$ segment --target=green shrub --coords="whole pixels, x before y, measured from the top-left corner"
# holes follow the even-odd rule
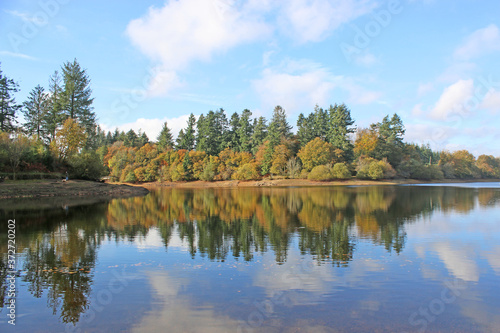
[[[232,179],[239,180],[255,180],[260,178],[260,177],[257,166],[255,163],[246,163],[241,166],[237,169],[235,173],[232,174]]]
[[[314,167],[309,174],[308,177],[309,180],[323,181],[330,180],[334,178],[330,167],[326,165],[320,165]]]
[[[360,179],[370,179],[369,170],[370,165],[374,162],[376,163],[378,161],[374,159],[369,157],[361,156],[357,159],[356,164],[356,173],[357,171],[356,177]]]
[[[203,169],[203,171],[200,175],[200,179],[204,181],[213,181],[216,175],[216,171],[217,167],[214,163],[210,162],[208,162]]]
[[[338,179],[350,179],[351,177],[351,173],[345,163],[336,163],[333,168],[332,172],[333,178]]]
[[[70,166],[70,174],[72,178],[91,180],[98,180],[104,175],[106,170],[104,166],[102,161],[99,156],[95,151],[85,151],[74,155],[69,158],[68,162]]]
[[[371,162],[368,169],[368,177],[374,180],[382,179],[384,176],[383,168],[379,163],[374,161],[375,162]]]
[[[382,178],[386,179],[390,179],[395,177],[396,176],[396,172],[386,158],[385,158],[378,162],[378,163],[381,167],[383,172],[383,176]]]
[[[132,171],[128,171],[130,172],[127,172],[123,180],[123,182],[130,183],[135,183],[137,180],[135,173]]]

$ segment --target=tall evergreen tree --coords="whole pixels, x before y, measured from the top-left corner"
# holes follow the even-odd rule
[[[158,147],[163,151],[164,150],[173,148],[174,144],[173,140],[173,136],[169,127],[168,126],[167,122],[164,122],[162,129],[157,139],[158,143]]]
[[[62,108],[66,116],[79,121],[83,125],[87,132],[91,133],[96,124],[96,116],[92,108],[93,99],[91,96],[92,92],[90,85],[90,80],[85,69],[82,69],[76,59],[72,62],[67,62],[63,64],[62,69],[63,89],[61,97],[62,104]]]
[[[330,106],[328,111],[329,121],[329,126],[326,141],[332,144],[334,148],[342,150],[343,159],[348,162],[351,162],[354,157],[353,149],[354,147],[349,136],[350,134],[355,132],[357,128],[353,127],[354,121],[351,117],[350,111],[345,104],[338,105]]]
[[[179,140],[178,149],[185,149],[189,151],[194,149],[195,147],[195,142],[196,138],[195,133],[196,120],[195,115],[191,113],[187,122],[187,126],[182,135],[181,140]]]
[[[149,143],[149,139],[146,133],[139,129],[139,132],[137,137],[136,144],[137,147],[141,147],[148,143]]]
[[[184,145],[184,138],[185,134],[183,129],[181,129],[178,134],[177,138],[176,139],[176,150],[185,149],[183,145]]]
[[[312,119],[311,114],[307,117],[304,116],[304,114],[300,113],[297,120],[297,138],[300,143],[301,148],[307,144],[307,143],[314,139],[314,131]]]
[[[126,133],[124,141],[124,145],[128,147],[135,147],[137,144],[138,137],[134,130],[132,129],[131,129]]]
[[[206,144],[206,138],[207,134],[205,117],[202,113],[198,118],[197,122],[196,143],[196,150],[199,151],[205,151],[204,147]]]
[[[43,119],[45,118],[49,108],[49,95],[45,92],[44,88],[39,85],[37,85],[30,93],[27,100],[23,103],[23,107],[22,111],[25,119],[24,127],[29,135],[35,135],[39,138],[41,138],[43,134]]]
[[[55,71],[53,75],[50,76],[49,81],[49,89],[48,93],[49,95],[47,111],[44,116],[42,120],[43,124],[43,130],[49,143],[55,139],[57,129],[62,125],[65,118],[62,109],[62,79],[58,71]]]
[[[239,151],[240,149],[240,141],[239,132],[240,122],[240,118],[237,112],[234,112],[231,117],[229,123],[229,129],[228,136],[229,140],[228,144],[229,148],[230,148],[235,151]]]
[[[382,122],[376,124],[372,124],[372,129],[377,131],[379,135],[378,141],[375,150],[375,157],[378,159],[386,158],[393,167],[398,167],[403,157],[404,146],[403,139],[405,132],[405,128],[401,119],[396,113],[390,119],[388,115],[383,118]]]
[[[268,130],[267,139],[272,147],[278,145],[283,139],[287,139],[291,137],[291,130],[292,126],[289,125],[287,119],[285,110],[279,105],[275,107],[273,112],[273,116],[269,125]]]
[[[1,67],[0,69],[0,131],[9,132],[15,131],[16,113],[21,107],[21,105],[16,104],[13,94],[14,93],[19,91],[18,85],[14,80],[7,77],[2,74]]]
[[[215,141],[214,143],[217,154],[221,151],[228,147],[230,142],[229,131],[229,123],[224,110],[221,107],[215,114],[215,124],[214,133],[213,137]]]
[[[237,134],[239,139],[239,151],[244,152],[251,152],[252,146],[252,141],[253,127],[250,121],[250,118],[252,114],[251,110],[245,109],[242,113],[239,120],[239,125],[237,130]]]
[[[257,119],[254,119],[253,127],[253,131],[251,139],[252,145],[252,153],[256,154],[259,149],[259,148],[264,142],[267,136],[267,131],[268,127],[267,124],[267,120],[262,116]]]
[[[314,112],[311,117],[311,120],[313,128],[313,139],[317,137],[325,141],[328,134],[329,116],[327,111],[317,105],[314,107]]]

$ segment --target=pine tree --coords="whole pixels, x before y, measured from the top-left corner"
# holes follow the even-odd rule
[[[92,108],[93,98],[91,98],[92,91],[90,87],[90,80],[85,69],[82,69],[76,59],[72,62],[66,62],[62,67],[63,89],[61,97],[62,109],[66,116],[73,119],[77,119],[85,128],[87,132],[91,133],[96,124],[96,116]]]
[[[334,106],[330,106],[328,113],[329,117],[329,126],[326,141],[332,144],[335,149],[339,149],[344,153],[342,153],[344,161],[351,162],[354,156],[353,151],[354,147],[349,136],[350,134],[355,132],[357,128],[353,127],[354,121],[351,117],[350,111],[345,104],[338,105],[336,103]]]
[[[205,151],[204,146],[205,148],[206,142],[206,135],[207,137],[206,128],[206,124],[205,117],[202,113],[198,118],[197,123],[196,144],[196,150],[199,151]]]
[[[300,143],[300,147],[306,146],[305,145],[314,138],[314,131],[312,123],[312,118],[310,114],[307,118],[301,113],[300,113],[297,120],[297,139],[298,139]]]
[[[313,139],[317,137],[325,141],[328,133],[328,129],[329,119],[327,111],[326,111],[322,108],[320,108],[317,104],[314,109],[314,113],[311,116],[312,120],[311,118],[313,129]]]
[[[240,140],[239,136],[240,118],[238,114],[239,113],[234,112],[236,113],[233,113],[229,122],[229,135],[228,133],[229,141],[229,148],[230,148],[235,151],[239,151],[240,149]]]
[[[9,132],[15,131],[16,113],[21,107],[21,105],[17,105],[14,98],[11,94],[19,91],[17,83],[12,79],[10,79],[2,74],[1,67],[0,69],[0,131]]]
[[[45,118],[49,108],[49,95],[45,92],[44,88],[39,85],[37,85],[30,93],[27,100],[23,103],[23,107],[22,111],[25,119],[24,127],[29,135],[36,135],[37,138],[41,138],[43,134],[43,119]]]
[[[273,112],[273,116],[269,125],[267,139],[272,147],[278,145],[283,139],[287,139],[291,137],[291,127],[288,123],[285,110],[279,105],[275,107]]]
[[[62,110],[62,79],[58,71],[55,71],[53,75],[49,79],[49,92],[48,109],[43,120],[43,130],[46,136],[48,142],[53,141],[56,135],[56,132],[59,127],[62,126],[65,117]]]
[[[372,130],[377,131],[379,135],[376,148],[374,153],[377,159],[386,158],[393,167],[398,167],[403,157],[403,150],[404,148],[403,137],[405,133],[405,128],[401,119],[396,113],[389,120],[389,116],[385,116],[381,122],[371,126]]]
[[[177,150],[186,149],[183,147],[184,143],[184,135],[185,137],[184,131],[185,130],[181,129],[178,134],[177,138],[176,139],[176,148]]]
[[[244,152],[251,152],[252,148],[252,141],[253,127],[250,121],[250,118],[252,114],[251,110],[245,109],[240,116],[239,125],[237,130],[237,134],[239,139],[239,151]]]
[[[130,129],[126,134],[124,140],[124,145],[128,147],[134,147],[137,145],[138,137],[134,130]]]
[[[167,122],[165,122],[160,133],[157,138],[158,144],[159,149],[163,151],[169,149],[173,148],[174,144],[173,140],[173,136],[170,129],[169,130]]]
[[[146,133],[139,129],[139,132],[137,137],[136,144],[135,146],[140,148],[141,147],[148,143],[149,143],[149,139]]]
[[[263,117],[262,116],[257,119],[254,119],[253,127],[253,131],[251,139],[252,151],[252,153],[256,154],[260,147],[264,142],[267,136],[267,120]]]
[[[186,129],[183,132],[182,140],[179,142],[178,149],[185,149],[189,151],[193,150],[195,147],[195,142],[196,138],[195,133],[196,120],[195,115],[191,113],[188,120]]]
[[[230,142],[229,131],[229,124],[224,110],[221,107],[215,114],[215,130],[213,134],[215,154],[217,154],[222,151],[229,146]]]

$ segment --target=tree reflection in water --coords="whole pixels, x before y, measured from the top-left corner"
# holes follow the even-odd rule
[[[186,243],[193,258],[197,255],[213,260],[224,261],[230,256],[252,262],[256,254],[273,251],[277,263],[285,263],[290,246],[298,246],[301,253],[311,255],[320,263],[347,266],[354,257],[357,238],[367,239],[399,254],[404,249],[406,238],[405,225],[436,211],[466,213],[477,206],[492,206],[500,200],[500,192],[492,188],[476,189],[445,187],[401,187],[379,186],[372,187],[264,188],[240,189],[194,189],[158,188],[145,197],[129,198],[88,206],[53,209],[10,211],[0,210],[0,217],[15,216],[18,222],[17,243],[18,252],[23,253],[23,281],[29,285],[28,291],[38,299],[45,293],[49,307],[60,314],[63,323],[76,323],[89,306],[89,300],[98,250],[103,241],[132,242],[138,237],[147,235],[151,228],[158,230],[167,249],[174,232]],[[0,242],[3,255],[0,259],[0,301],[4,306],[7,239],[3,232]]]

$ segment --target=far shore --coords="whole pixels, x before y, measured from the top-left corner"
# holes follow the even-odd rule
[[[454,183],[494,182],[500,182],[500,179],[453,179],[433,180],[429,181],[409,179],[373,180],[363,180],[357,179],[326,181],[313,181],[305,179],[266,179],[262,180],[243,181],[233,180],[208,182],[206,181],[157,182],[133,184],[135,186],[140,186],[148,188],[164,187],[185,188],[210,188],[259,187],[302,187],[325,186],[364,186],[397,185]]]

